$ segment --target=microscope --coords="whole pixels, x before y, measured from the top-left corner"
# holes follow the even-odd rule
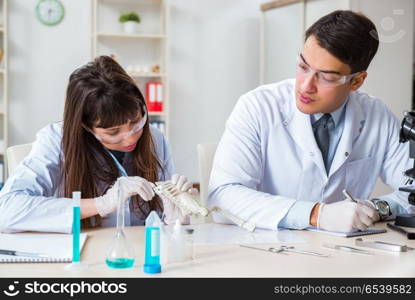
[[[410,112],[405,112],[405,114],[401,124],[400,135],[400,143],[404,143],[409,141],[410,145],[410,158],[415,159],[415,110]],[[415,228],[415,214],[405,214],[396,216],[395,225],[407,227],[411,227]],[[411,187],[400,187],[399,190],[409,193],[408,200],[409,204],[415,205],[415,186]],[[404,185],[412,185],[415,178],[415,160],[414,161],[414,167],[410,169],[405,171],[404,174],[408,179]]]

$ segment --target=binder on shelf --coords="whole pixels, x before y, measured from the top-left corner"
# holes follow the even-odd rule
[[[152,125],[152,126],[157,128],[158,129],[164,134],[165,134],[165,123],[164,121],[160,121],[152,120],[151,122],[150,120],[150,125]]]
[[[157,81],[153,81],[151,82],[147,82],[146,87],[146,102],[148,109],[149,112],[162,112],[163,110],[163,86],[162,82]]]

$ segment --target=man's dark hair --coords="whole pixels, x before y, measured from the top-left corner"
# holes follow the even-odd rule
[[[305,41],[311,36],[315,37],[319,45],[342,62],[350,66],[352,73],[366,70],[377,51],[379,43],[379,40],[376,28],[372,21],[362,14],[347,10],[337,10],[321,18],[317,21],[305,32]]]

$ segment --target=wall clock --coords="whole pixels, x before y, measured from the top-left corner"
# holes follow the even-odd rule
[[[37,5],[35,11],[36,9],[36,15],[39,21],[46,25],[51,26],[59,24],[62,20],[64,16],[64,7],[62,3],[58,0],[40,0]]]

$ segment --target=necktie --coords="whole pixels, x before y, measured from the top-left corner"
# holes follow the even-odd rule
[[[332,118],[330,114],[324,114],[318,121],[313,124],[313,130],[316,141],[321,151],[326,171],[328,173],[329,169],[328,160],[328,155],[330,143],[329,128],[330,122],[333,122]]]

